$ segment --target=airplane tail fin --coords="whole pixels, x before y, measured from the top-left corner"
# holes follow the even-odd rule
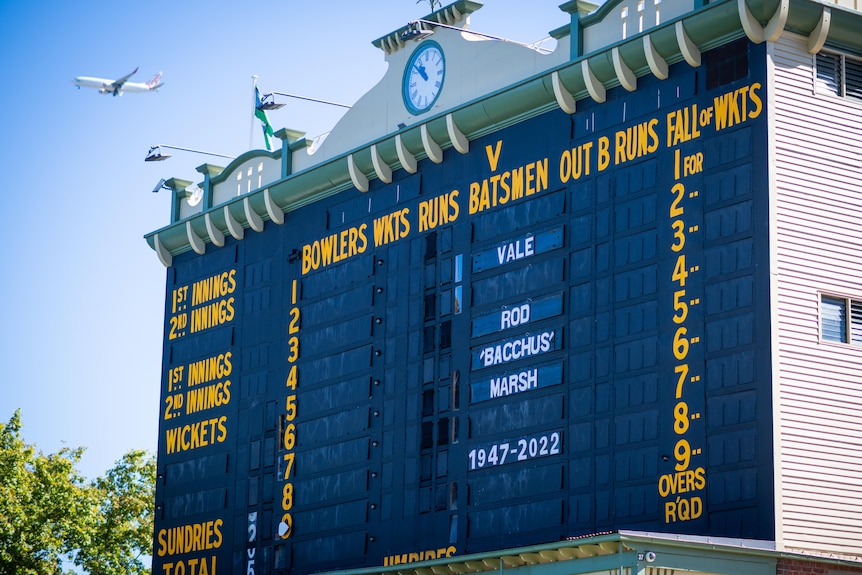
[[[156,90],[163,85],[161,82],[162,73],[161,71],[154,76],[152,80],[146,83],[147,87],[151,90]]]

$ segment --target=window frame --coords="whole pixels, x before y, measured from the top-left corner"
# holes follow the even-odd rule
[[[862,105],[862,56],[831,48],[824,48],[812,56],[813,70],[813,82],[814,94],[835,97]],[[836,64],[832,66],[830,70],[826,70],[827,74],[821,75],[821,71],[824,67],[820,62],[830,57]],[[850,76],[853,82],[848,93],[848,61],[852,62],[851,68],[852,72]]]
[[[862,298],[855,298],[827,292],[820,292],[818,302],[818,336],[821,343],[849,346],[862,349]],[[841,308],[838,313],[827,315],[828,306],[835,310],[839,304]],[[833,334],[841,334],[837,338]]]

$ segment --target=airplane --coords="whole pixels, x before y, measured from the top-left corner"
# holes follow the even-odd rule
[[[82,87],[97,88],[101,94],[111,94],[115,96],[122,95],[123,92],[134,92],[138,93],[156,91],[164,84],[161,82],[162,72],[159,72],[151,81],[144,83],[140,83],[128,82],[129,78],[137,72],[139,68],[135,68],[132,72],[116,80],[82,76],[76,77],[72,83],[80,89]]]

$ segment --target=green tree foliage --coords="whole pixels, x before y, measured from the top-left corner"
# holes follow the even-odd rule
[[[102,477],[88,483],[77,470],[84,448],[64,448],[55,454],[44,454],[21,439],[21,414],[17,410],[6,425],[0,423],[0,575],[55,575],[63,573],[63,558],[72,558],[75,564],[92,574],[109,575],[143,574],[149,572],[141,562],[141,556],[150,553],[151,545],[155,476],[155,458],[143,451],[130,451]]]
[[[427,3],[428,3],[432,12],[433,12],[438,8],[442,5],[441,4],[440,0],[417,0],[416,4]]]
[[[89,573],[110,575],[141,574],[150,573],[141,560],[141,555],[148,555],[152,547],[154,490],[156,469],[155,458],[144,451],[134,450],[124,455],[106,475],[95,480],[91,486],[98,494],[99,506],[97,518],[91,528],[89,544],[80,548],[74,562]]]

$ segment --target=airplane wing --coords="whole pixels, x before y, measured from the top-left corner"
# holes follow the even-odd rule
[[[113,81],[108,88],[112,91],[114,95],[118,95],[121,90],[123,86],[129,79],[132,75],[133,76],[138,70],[137,66],[133,71],[125,76]]]

